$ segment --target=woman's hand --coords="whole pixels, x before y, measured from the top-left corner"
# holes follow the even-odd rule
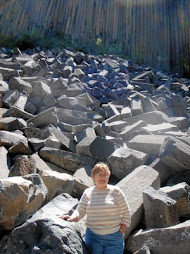
[[[127,225],[126,227],[126,224],[121,224],[120,230],[119,230],[122,235],[124,235],[124,233],[126,229]]]
[[[78,216],[76,216],[70,215],[72,216],[68,215],[65,215],[58,217],[69,222],[77,222],[78,220]]]

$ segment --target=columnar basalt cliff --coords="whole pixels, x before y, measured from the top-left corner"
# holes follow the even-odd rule
[[[169,70],[186,74],[190,73],[190,34],[189,30],[190,24],[189,17],[190,9],[189,0],[153,0],[63,0],[50,0],[44,1],[32,0],[22,0],[18,1],[12,0],[0,0],[0,31],[4,34],[11,34],[15,35],[37,31],[43,34],[49,34],[54,35],[62,33],[72,36],[72,39],[80,38],[87,42],[101,38],[104,45],[109,43],[114,47],[118,47],[128,58],[164,70],[169,71]]]

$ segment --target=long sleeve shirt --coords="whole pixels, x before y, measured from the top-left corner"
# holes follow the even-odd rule
[[[94,232],[94,233],[102,235],[114,233],[120,229],[121,224],[126,224],[128,228],[130,226],[131,218],[130,209],[124,194],[120,188],[108,184],[106,189],[102,190],[98,190],[95,186],[89,188],[85,190],[75,211],[74,210],[74,214],[78,216],[79,220],[83,218],[87,213],[86,222],[86,226]]]

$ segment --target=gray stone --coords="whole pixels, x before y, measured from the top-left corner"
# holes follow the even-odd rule
[[[93,139],[97,136],[96,135],[94,128],[88,127],[87,128],[81,131],[76,133],[76,138],[78,143],[79,142],[83,139],[87,137],[91,138],[89,139]]]
[[[16,90],[21,91],[19,92],[25,91],[29,94],[31,93],[33,89],[31,84],[28,82],[23,80],[22,78],[18,77],[12,77],[9,81],[9,89],[12,90]]]
[[[62,96],[58,98],[57,102],[59,106],[64,108],[67,109],[76,109],[77,111],[77,106],[81,106],[86,107],[87,105],[87,104],[86,100],[82,97],[68,97],[64,95],[62,95]],[[80,110],[80,107],[79,108]]]
[[[146,113],[144,112],[149,112],[156,111],[155,107],[154,106],[154,105],[149,97],[145,97],[147,98],[143,98],[141,99],[143,112]]]
[[[168,227],[173,225],[178,224],[179,220],[178,219],[178,215],[176,207],[176,201],[160,190],[155,190],[154,188],[150,187],[143,192],[143,200],[145,215],[145,220],[146,228],[151,228]]]
[[[4,115],[4,117],[8,117],[10,116],[20,118],[24,118],[22,119],[27,120],[33,117],[33,115],[25,111],[20,108],[15,106],[11,106]]]
[[[131,110],[132,116],[134,116],[139,115],[143,113],[142,104],[141,100],[135,101],[137,100],[132,100],[131,105]]]
[[[117,121],[111,122],[109,124],[111,128],[111,130],[113,130],[115,132],[119,133],[127,126],[127,122],[125,121],[119,120],[121,121]]]
[[[120,118],[123,119],[130,117],[132,117],[131,108],[129,107],[123,107],[121,111],[121,113]]]
[[[1,79],[0,77],[0,94],[3,94],[9,90],[9,86],[8,86],[7,82],[6,82],[2,80]]]
[[[145,164],[146,161],[148,157],[148,155],[142,152],[136,151],[131,149],[125,148],[122,147],[113,152],[107,159],[109,163],[111,166],[112,174],[116,176],[120,180],[129,174],[136,168],[141,165]]]
[[[180,183],[173,186],[167,186],[160,188],[160,190],[167,194],[169,197],[175,200],[176,200],[176,212],[178,216],[178,218],[183,219],[187,217],[188,218],[190,214],[190,199],[189,201],[190,193],[190,187],[187,183],[183,182]]]
[[[62,150],[45,147],[46,148],[42,148],[40,152],[40,157],[44,159],[46,161],[51,162],[63,168],[64,169],[74,172],[83,166],[88,165],[92,166],[95,164],[95,160],[89,157],[82,155],[77,154],[70,152],[64,151]]]
[[[34,214],[42,205],[45,199],[47,193],[47,189],[39,175],[32,174],[34,175],[29,175],[21,177],[22,176],[14,177],[10,177],[6,179],[0,179],[0,187],[1,213],[0,223],[1,227],[1,232],[8,231],[6,230],[11,230],[15,227],[21,224]]]
[[[153,168],[159,173],[161,183],[162,187],[172,175],[173,177],[173,173],[172,169],[158,158],[156,158],[149,166]]]
[[[131,135],[136,131],[141,129],[141,128],[146,126],[146,123],[144,121],[140,120],[135,123],[131,125],[126,124],[126,127],[121,131],[119,136],[125,141],[128,141],[129,140]]]
[[[12,131],[20,129],[21,130],[25,127],[27,126],[26,121],[21,118],[10,117],[6,117],[1,119],[0,120],[0,130]]]
[[[7,248],[6,254],[21,253],[28,254],[32,252],[47,253],[63,253],[74,254],[72,253],[81,254],[88,254],[87,248],[82,239],[81,229],[78,225],[63,220],[57,217],[63,214],[71,213],[74,208],[79,201],[75,200],[67,194],[61,194],[55,198],[49,203],[40,210],[37,214],[27,221],[21,226],[12,231],[9,242]],[[22,239],[21,243],[19,239]]]
[[[49,94],[45,96],[43,100],[43,104],[46,106],[51,107],[55,106],[56,102],[56,101],[52,94]]]
[[[24,141],[22,142],[27,142],[27,140],[24,136],[20,134],[7,131],[0,131],[0,146],[11,147],[13,145],[14,145],[19,142]]]
[[[32,123],[37,127],[43,127],[50,124],[57,125],[59,121],[57,115],[56,110],[55,108],[51,108],[47,110],[43,112],[42,112],[28,120],[27,123],[28,124]]]
[[[151,254],[149,247],[145,246],[144,246],[138,250],[133,253],[135,254]]]
[[[19,75],[19,71],[11,68],[8,68],[0,67],[0,73],[2,74],[3,78],[3,80],[8,81],[13,77],[18,77]]]
[[[25,140],[19,141],[15,144],[11,146],[8,150],[9,154],[13,155],[18,154],[22,154],[31,155],[33,152],[30,147],[28,143],[27,139]]]
[[[15,160],[14,164],[11,168],[10,170],[9,177],[18,176],[24,176],[30,174],[36,174],[37,172],[37,171],[36,167],[35,162],[31,156],[23,155],[21,156],[20,156]]]
[[[49,170],[42,170],[40,174],[41,177],[45,184],[47,188],[48,192],[45,199],[45,203],[47,203],[53,199],[56,196],[62,193],[67,193],[71,195],[71,194],[73,190],[74,181],[72,176],[68,174],[64,173],[60,173],[55,171]]]
[[[131,231],[135,229],[142,219],[143,211],[143,191],[144,191],[150,186],[154,187],[155,189],[159,189],[160,187],[160,181],[158,172],[156,171],[152,168],[148,166],[142,165],[137,168],[118,183],[117,186],[121,188],[125,195],[127,199],[131,212],[131,223],[130,227],[128,227],[125,233],[125,238],[127,238],[131,232]]]
[[[118,115],[120,114],[118,110],[116,109],[115,105],[114,105],[110,103],[109,104],[105,104],[102,106],[106,113],[108,118],[113,116]]]
[[[166,137],[168,138],[165,138],[164,142],[160,150],[159,158],[167,165],[172,168],[172,170],[176,171],[178,172],[186,169],[190,169],[190,146],[187,145],[183,142],[175,138],[170,137]]]
[[[60,108],[56,110],[59,121],[64,123],[69,124],[75,126],[73,125],[78,125],[87,124],[92,125],[93,115],[92,113],[88,113],[80,111],[74,110],[64,109],[60,109]]]
[[[46,128],[45,132],[47,136],[47,134],[48,132],[50,136],[51,135],[53,134],[61,144],[63,150],[74,152],[76,151],[75,145],[72,140],[71,140],[65,135],[64,134],[61,130],[53,126],[51,127]]]
[[[4,95],[2,99],[2,101],[5,106],[5,107],[9,108],[14,105],[14,103],[18,100],[19,96],[19,94],[18,90],[8,90]]]
[[[44,146],[45,140],[44,139],[34,138],[28,138],[28,141],[34,152],[35,151],[36,152],[37,151]]]
[[[32,91],[32,95],[36,95],[41,97],[44,98],[46,96],[51,94],[51,91],[49,86],[45,83],[41,81],[35,81],[34,83],[34,87]]]
[[[127,145],[132,149],[144,152],[155,156],[158,157],[160,152],[160,149],[165,140],[166,136],[160,135],[138,135],[134,137],[134,138],[129,141],[128,141]]]
[[[14,107],[18,108],[24,111],[28,98],[28,94],[25,92],[21,92],[23,93],[20,93],[18,100],[14,103]]]
[[[73,68],[70,66],[65,66],[63,70],[62,71],[62,77],[64,78],[68,78],[71,73],[73,72]]]
[[[90,157],[95,158],[101,161],[106,161],[109,156],[114,152],[115,148],[115,146],[113,142],[104,138],[100,137],[97,136],[93,141],[91,138],[91,141],[89,145],[89,150],[88,150],[91,155]],[[84,141],[82,140],[77,146],[77,150],[79,145],[80,146],[81,145],[80,143]],[[86,148],[88,145],[89,144],[85,144]]]
[[[53,133],[52,135],[51,135],[45,140],[44,141],[44,146],[46,147],[50,147],[54,148],[61,149],[62,144],[61,143],[55,136]]]
[[[190,240],[189,242],[190,236],[190,222],[189,220],[185,222],[177,225],[165,228],[156,229],[152,229],[144,231],[142,230],[138,231],[129,237],[129,238],[126,245],[126,250],[130,253],[134,253],[142,247],[145,246],[149,248],[151,253],[164,254],[172,253],[173,254],[177,254],[181,253],[185,254],[189,254],[190,244]]]
[[[0,167],[0,179],[7,178],[9,174],[8,156],[8,152],[6,148],[2,146],[0,148],[0,156],[1,160]]]
[[[169,123],[163,123],[155,125],[148,124],[147,126],[143,127],[142,128],[154,134],[159,134],[160,132],[164,133],[162,132],[175,131],[179,131],[178,127],[176,125]]]

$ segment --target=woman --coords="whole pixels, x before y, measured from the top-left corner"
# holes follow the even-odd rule
[[[96,164],[92,170],[91,175],[96,185],[85,190],[76,209],[71,216],[67,215],[62,216],[61,218],[71,222],[76,222],[81,219],[87,214],[86,223],[87,228],[85,236],[85,242],[89,249],[92,254],[122,254],[124,250],[124,240],[123,235],[126,228],[130,226],[130,222],[131,218],[130,214],[130,210],[125,197],[122,191],[118,187],[108,184],[109,178],[111,173],[108,166],[104,163],[101,162]]]

